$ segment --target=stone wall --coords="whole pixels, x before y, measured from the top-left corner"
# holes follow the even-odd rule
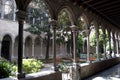
[[[81,76],[81,79],[83,79],[93,75],[99,72],[111,67],[119,63],[120,62],[120,58],[116,57],[118,58],[114,58],[110,59],[97,62],[91,63],[87,65],[82,66],[81,69],[81,74],[80,72]]]
[[[55,72],[57,73],[53,73],[41,76],[29,78],[28,76],[26,79],[27,80],[62,80],[62,74],[59,72]]]

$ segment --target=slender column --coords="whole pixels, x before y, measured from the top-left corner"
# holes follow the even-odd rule
[[[41,37],[41,52],[40,57],[42,57],[43,49],[43,39]]]
[[[32,57],[34,57],[34,40],[32,43]]]
[[[87,39],[83,38],[83,46],[82,46],[83,48],[83,52],[85,52],[85,40]]]
[[[53,55],[54,61],[54,71],[58,71],[57,70],[56,64],[57,66],[56,59],[56,31],[57,21],[53,19],[52,18],[51,23],[53,30],[53,51],[54,57]]]
[[[99,32],[96,32],[96,48],[97,60],[97,61],[101,60],[99,58]]]
[[[117,55],[119,55],[119,45],[118,38],[116,38],[116,45]]]
[[[16,10],[16,6],[14,6],[13,13],[13,21],[15,21],[16,17],[16,13],[15,15]]]
[[[104,30],[103,33],[103,40],[104,38],[103,42],[104,54],[104,58],[105,60],[107,58],[106,53],[106,34]]]
[[[23,58],[25,58],[25,42],[23,42]]]
[[[109,52],[111,59],[112,57],[112,53],[111,42],[111,37],[110,33],[108,33],[109,45]]]
[[[114,57],[116,57],[116,42],[114,34],[113,35],[113,43],[114,53]]]
[[[19,28],[18,33],[19,31],[18,36],[18,78],[20,79],[21,78],[25,78],[25,75],[22,71],[22,65],[23,51],[23,27],[25,18],[27,14],[26,13],[26,12],[20,10],[16,13],[18,20],[19,27],[18,30]]]
[[[71,69],[70,69],[72,76],[71,74],[71,79],[69,80],[79,80],[80,78],[79,79],[79,74],[78,67],[76,61],[76,41],[77,27],[75,25],[71,25],[73,26],[70,26],[72,30],[73,34],[73,65]]]
[[[71,25],[71,28],[73,32],[73,63],[76,63],[76,29],[75,31],[76,27],[74,24],[72,27]]]
[[[2,3],[2,8],[1,19],[4,19],[5,11],[5,5],[3,0]]]
[[[12,43],[12,50],[11,53],[12,51],[11,57],[12,55],[12,59],[10,60],[14,59],[14,40]]]
[[[120,54],[120,41],[118,37],[118,54]]]
[[[89,39],[90,30],[88,30],[90,29],[86,30],[87,40],[87,61],[89,64],[90,60],[90,37]]]
[[[2,41],[0,39],[0,59],[1,57],[1,51],[2,45]]]

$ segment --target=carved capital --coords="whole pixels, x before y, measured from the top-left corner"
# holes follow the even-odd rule
[[[53,19],[50,21],[50,22],[54,30],[55,29],[56,29],[57,24],[57,20]]]
[[[75,25],[73,25],[71,26],[70,27],[72,31],[77,31],[78,29],[79,28]]]
[[[16,13],[18,20],[22,20],[21,21],[25,20],[25,19],[27,15],[28,14],[24,11],[20,10],[16,12]]]
[[[89,36],[90,32],[90,30],[88,29],[86,30],[85,31],[86,35]]]

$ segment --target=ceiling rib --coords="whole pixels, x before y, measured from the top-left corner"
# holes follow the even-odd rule
[[[109,2],[111,3],[104,4],[100,6],[97,6],[97,9],[102,8],[108,7],[111,6],[118,4],[120,4],[120,1],[115,1],[113,2]],[[94,5],[93,7],[95,7]]]
[[[120,7],[120,5],[114,5],[116,6],[112,6],[104,8],[99,9],[100,11],[104,11],[114,9]]]

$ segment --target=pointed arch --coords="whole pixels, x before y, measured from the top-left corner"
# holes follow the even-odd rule
[[[75,24],[74,20],[75,22],[75,16],[72,10],[69,6],[63,6],[58,9],[57,10],[57,20],[60,13],[62,10],[66,11],[68,15],[71,22],[71,25],[74,25]]]
[[[85,23],[86,29],[89,25],[89,23],[87,15],[84,13],[83,12],[80,16],[82,19],[83,17],[83,22]]]

